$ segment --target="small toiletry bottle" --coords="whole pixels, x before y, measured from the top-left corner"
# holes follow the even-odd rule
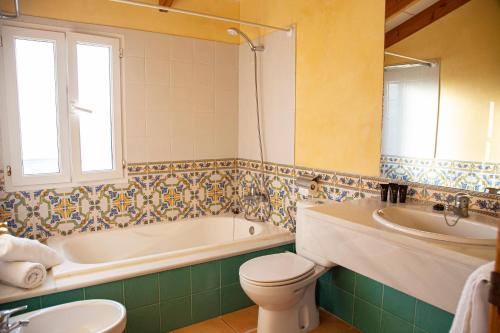
[[[398,194],[399,186],[397,183],[389,183],[389,198],[391,203],[397,203],[398,198]]]
[[[406,201],[407,193],[408,189],[408,185],[399,185],[399,202],[401,203],[405,203]]]
[[[389,185],[388,183],[382,183],[384,184],[380,184],[380,187],[381,201],[386,202],[388,197]]]

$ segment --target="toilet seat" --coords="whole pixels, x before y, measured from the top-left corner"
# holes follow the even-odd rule
[[[270,287],[287,285],[295,283],[303,280],[315,273],[315,264],[312,262],[298,255],[288,252],[284,253],[274,254],[255,258],[244,263],[240,268],[240,277],[247,282],[257,286],[266,286]]]

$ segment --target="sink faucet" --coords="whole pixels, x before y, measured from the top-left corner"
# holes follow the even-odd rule
[[[463,218],[467,218],[469,216],[469,212],[470,197],[466,193],[460,192],[455,195],[454,202],[453,206],[450,207],[453,212],[459,217]]]
[[[9,323],[9,320],[11,316],[15,313],[26,310],[27,309],[27,305],[25,305],[20,307],[12,309],[4,310],[0,311],[0,333],[7,333],[11,332],[20,327],[24,327],[28,325],[30,321],[26,320],[22,320],[14,323]]]

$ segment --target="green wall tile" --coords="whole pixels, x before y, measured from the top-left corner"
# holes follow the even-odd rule
[[[349,323],[353,324],[354,296],[351,294],[335,286],[332,286],[332,291],[331,295],[333,301],[332,308],[332,313],[343,320]]]
[[[241,309],[250,306],[254,304],[250,298],[246,295],[239,282],[229,286],[225,286],[221,288],[221,313],[223,314]]]
[[[239,269],[242,264],[249,259],[244,255],[227,258],[220,261],[221,269],[221,286],[225,286],[239,282]]]
[[[148,306],[142,307],[128,311],[127,312],[127,327],[126,329],[127,333],[160,333],[160,321],[159,304],[154,304]]]
[[[334,298],[332,296],[332,288],[333,286],[331,282],[332,277],[331,274],[331,270],[320,277],[317,282],[316,292],[317,302],[319,306],[328,311],[331,312],[333,311]]]
[[[387,312],[383,311],[382,316],[382,333],[413,333],[413,325]]]
[[[148,305],[155,304],[159,303],[159,297],[158,274],[149,274],[151,275],[140,276],[135,278],[129,279],[124,281],[124,286],[125,304],[128,309],[134,309],[143,306]]]
[[[75,301],[84,300],[84,293],[83,289],[75,289],[63,292],[47,295],[41,297],[41,307],[43,308],[71,302]]]
[[[355,291],[355,296],[356,296],[376,306],[380,307],[382,303],[382,291],[383,285],[380,283],[374,280],[359,274],[356,274]]]
[[[27,310],[19,312],[18,312],[14,315],[16,315],[40,309],[41,307],[41,301],[40,297],[33,297],[35,298],[31,298],[12,302],[8,303],[0,304],[0,310],[4,310],[11,309],[26,305],[28,306]]]
[[[221,287],[220,286],[220,261],[213,261],[206,263],[192,266],[191,272],[192,280],[191,278],[192,283],[191,287],[192,293],[196,293],[217,288]]]
[[[390,313],[399,317],[403,319],[408,322],[413,323],[415,314],[416,299],[408,295],[390,287],[384,285],[383,305],[383,309]]]
[[[220,315],[220,288],[215,290],[208,291],[201,293],[192,295],[192,314],[193,322],[198,322],[206,320]]]
[[[85,299],[107,299],[116,301],[120,303],[124,304],[124,298],[123,281],[116,281],[109,283],[103,284],[87,287],[85,289]]]
[[[414,327],[414,332],[412,333],[429,333],[415,326]]]
[[[381,326],[381,309],[361,299],[356,297],[354,303],[354,326],[360,329],[364,333],[379,333]]]
[[[160,298],[162,301],[187,296],[191,294],[191,267],[186,267],[162,272],[159,274],[160,292]]]
[[[416,308],[416,312],[415,325],[429,333],[441,333],[448,332],[451,326],[453,319],[453,315],[445,311],[424,302],[417,300]]]
[[[353,294],[354,294],[355,277],[355,273],[354,272],[350,270],[340,266],[337,266],[333,268],[333,281],[336,286],[340,288]]]
[[[191,296],[187,296],[189,297],[184,297],[170,300],[166,302],[162,302],[160,305],[161,319],[161,331],[166,332],[182,327],[190,325],[192,323],[191,312]]]

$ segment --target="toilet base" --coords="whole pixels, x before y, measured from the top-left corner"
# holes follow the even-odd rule
[[[309,332],[314,329],[319,325],[319,314],[318,309],[315,303],[315,292],[316,280],[307,287],[301,300],[296,305],[291,308],[280,310],[269,310],[259,305],[257,333],[302,333]]]

